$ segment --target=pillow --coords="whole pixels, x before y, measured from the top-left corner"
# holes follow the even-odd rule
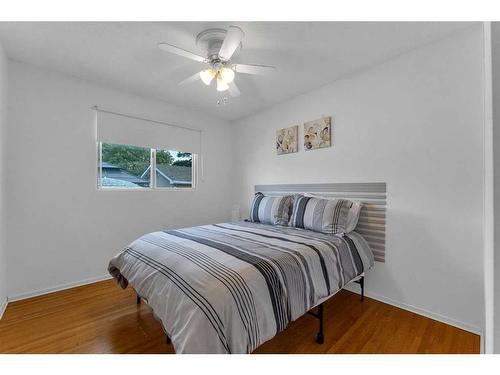
[[[351,208],[349,211],[346,227],[346,232],[344,233],[349,233],[355,229],[359,220],[360,213],[363,205],[362,202],[356,201],[350,201],[353,203]],[[332,199],[334,198],[324,196],[319,194],[309,193],[304,193],[304,196],[314,197],[324,199]]]
[[[279,225],[288,225],[289,219],[293,205],[293,196],[289,195],[285,196],[265,196],[263,193],[259,192],[255,194],[250,210],[250,222],[259,222],[264,224]]]
[[[343,199],[324,199],[306,196],[299,196],[295,198],[290,224],[291,226],[329,234],[342,234],[347,233],[352,224],[349,225],[349,212],[353,205],[353,202]]]
[[[356,227],[358,223],[360,214],[362,207],[362,202],[352,201],[352,205],[349,211],[346,229],[346,233],[353,231]]]

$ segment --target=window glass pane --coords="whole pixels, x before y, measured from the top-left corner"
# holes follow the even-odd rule
[[[126,188],[137,189],[150,187],[150,182],[149,171],[151,163],[151,150],[147,148],[125,145],[102,143],[101,154],[101,159],[102,177],[100,185],[103,188]]]
[[[190,153],[185,153],[176,151],[161,149],[156,149],[156,187],[161,188],[191,188],[193,185],[192,177],[193,177],[192,169],[193,165],[193,155]]]

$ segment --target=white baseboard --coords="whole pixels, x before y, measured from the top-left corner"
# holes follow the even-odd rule
[[[8,303],[8,299],[6,298],[4,301],[0,302],[0,319],[2,319],[4,313],[7,307]]]
[[[426,317],[464,330],[481,336],[481,342],[482,344],[483,333],[481,328],[449,317],[426,310],[412,305],[401,302],[373,293],[365,291],[365,296],[379,301]],[[360,294],[359,287],[349,285],[344,288],[355,293]]]
[[[12,295],[8,297],[8,302],[12,302],[34,297],[55,292],[76,287],[94,283],[97,282],[111,279],[113,277],[108,274],[75,282],[65,284],[48,288],[41,289],[30,292],[21,293]]]

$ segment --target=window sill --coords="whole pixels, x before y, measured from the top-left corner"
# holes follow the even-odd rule
[[[96,190],[99,191],[127,191],[134,192],[143,191],[147,192],[156,191],[194,191],[198,189],[196,187],[190,188],[103,188],[97,187]]]

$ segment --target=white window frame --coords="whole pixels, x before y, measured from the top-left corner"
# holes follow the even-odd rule
[[[191,187],[157,187],[156,174],[156,148],[150,148],[150,187],[132,187],[128,188],[120,187],[101,187],[102,175],[102,142],[97,142],[97,190],[102,191],[191,191],[196,190],[197,184],[196,175],[198,155],[191,152],[192,158],[192,165],[191,169],[192,175],[192,180]]]

